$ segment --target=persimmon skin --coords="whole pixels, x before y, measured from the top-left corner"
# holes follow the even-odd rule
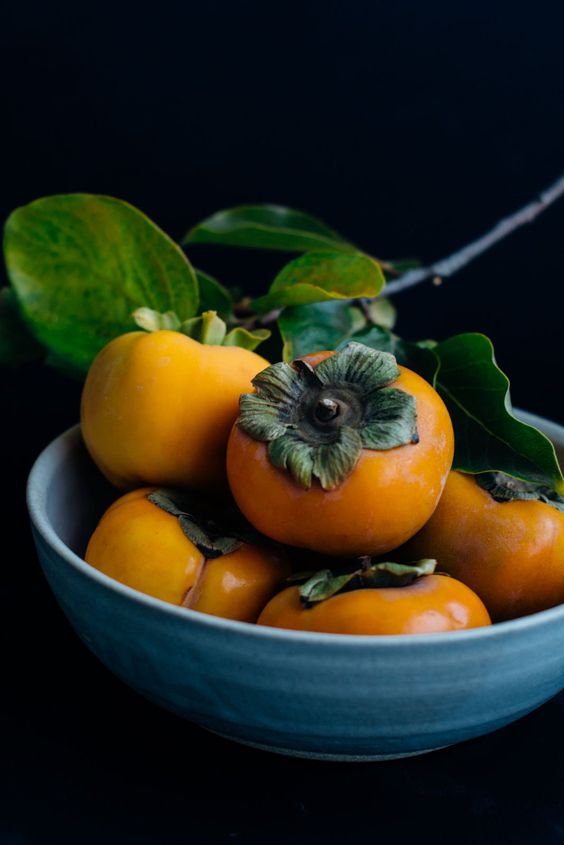
[[[104,475],[121,491],[147,484],[162,486],[215,489],[226,488],[225,449],[231,427],[237,416],[239,394],[251,390],[251,379],[269,363],[254,352],[240,348],[204,345],[178,332],[163,330],[149,333],[139,331],[125,334],[113,340],[103,348],[91,365],[83,390],[81,406],[82,433],[89,452]]]
[[[182,531],[178,519],[149,501],[146,496],[154,489],[149,487],[136,490],[122,497],[112,504],[102,517],[88,544],[85,556],[87,562],[107,575],[124,584],[149,595],[177,605],[181,604],[187,592],[193,585],[204,562],[203,555]]]
[[[283,584],[285,578],[289,576],[291,571],[289,563],[281,553],[258,547],[252,544],[245,544],[235,551],[218,558],[206,561],[195,584],[188,593],[184,603],[184,607],[225,618],[254,623],[265,605]]]
[[[226,618],[255,622],[261,610],[290,573],[290,566],[284,555],[277,550],[245,543],[232,553],[208,561],[184,533],[177,518],[150,502],[146,496],[156,488],[146,487],[131,492],[121,497],[108,508],[90,539],[85,556],[86,561],[110,577],[142,592],[173,604]]]
[[[419,578],[408,587],[363,589],[342,593],[306,609],[299,600],[299,587],[290,587],[278,594],[268,603],[259,617],[258,624],[272,627],[340,634],[369,635],[423,634],[453,631],[490,625],[491,621],[485,606],[475,593],[459,581],[442,575],[430,575]]]
[[[488,492],[481,488],[472,476],[453,471],[449,476],[439,504],[431,519],[403,550],[406,558],[429,555],[438,560],[439,568],[466,583],[482,598],[494,621],[508,620],[540,611],[564,602],[564,515],[548,504],[532,500],[518,500],[501,503],[493,499]]]
[[[266,444],[252,439],[235,423],[227,447],[227,470],[230,487],[238,506],[252,524],[265,535],[283,543],[337,556],[379,555],[397,547],[418,531],[430,517],[437,504],[452,463],[454,447],[454,436],[449,414],[441,398],[425,380],[410,370],[400,367],[400,376],[391,386],[413,394],[416,398],[419,442],[381,451],[363,449],[359,461],[350,475],[334,490],[324,491],[316,480],[310,489],[300,487],[288,473],[273,466],[268,457]],[[315,365],[330,353],[317,353],[304,359]]]

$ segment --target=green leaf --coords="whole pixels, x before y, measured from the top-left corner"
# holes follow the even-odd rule
[[[185,321],[180,326],[180,332],[191,338],[192,338],[203,344],[222,346],[226,336],[226,323],[219,317],[215,311],[207,311],[202,314]]]
[[[350,341],[342,348],[339,354],[325,359],[315,368],[315,375],[324,385],[339,384],[357,384],[365,394],[389,384],[396,380],[400,374],[395,358],[392,354],[378,350],[374,350],[361,343]]]
[[[125,202],[109,197],[84,194],[70,194],[43,198],[15,210],[6,222],[4,244],[8,273],[19,300],[24,318],[38,340],[46,346],[54,356],[77,370],[85,371],[98,351],[115,336],[135,328],[131,315],[136,308],[146,307],[162,313],[173,310],[182,321],[193,315],[198,307],[198,287],[194,272],[182,250],[141,212]]]
[[[225,335],[223,346],[237,346],[254,352],[257,347],[271,336],[270,330],[266,329],[258,329],[248,330],[242,327],[236,327]]]
[[[399,588],[408,586],[421,577],[434,574],[437,564],[436,559],[423,559],[411,564],[400,564],[393,562],[384,562],[376,563],[358,572],[359,586],[366,588]]]
[[[199,308],[201,312],[211,310],[216,312],[223,319],[227,321],[232,314],[233,308],[233,298],[229,290],[222,285],[214,278],[208,274],[200,270],[195,270],[199,288],[200,299]]]
[[[329,599],[345,588],[356,576],[355,572],[334,576],[331,570],[326,569],[316,573],[307,580],[299,589],[300,600],[307,605],[311,605]]]
[[[354,428],[347,426],[342,426],[338,431],[338,437],[333,443],[317,446],[314,453],[313,473],[318,479],[323,489],[327,491],[332,490],[339,486],[345,478],[349,476],[359,459],[362,448],[361,434]]]
[[[447,405],[454,425],[456,446],[454,468],[472,474],[488,471],[502,472],[523,480],[557,487],[563,480],[553,444],[545,435],[532,426],[516,419],[512,412],[508,378],[497,366],[491,341],[484,335],[477,333],[459,334],[440,343],[432,350],[440,362],[435,386]]]
[[[284,434],[268,444],[268,455],[271,462],[274,466],[282,470],[288,470],[294,480],[300,486],[307,489],[311,488],[314,463],[314,450],[312,446],[301,439],[299,434],[288,429]]]
[[[137,326],[142,329],[149,332],[164,330],[179,331],[181,323],[176,314],[172,311],[161,313],[152,309],[143,307],[135,310],[132,315],[134,321]]]
[[[439,364],[438,359],[434,352],[435,342],[426,340],[417,342],[406,341],[381,326],[371,326],[358,331],[353,335],[353,339],[374,349],[391,353],[396,357],[397,363],[415,371],[433,385]],[[342,342],[339,347],[345,346]]]
[[[182,244],[204,243],[298,252],[328,248],[340,251],[351,251],[355,248],[339,235],[314,216],[282,206],[265,204],[241,206],[217,212],[191,229],[183,239]]]
[[[256,393],[241,394],[238,421],[240,426],[251,438],[261,441],[270,441],[285,435],[287,424],[280,421],[279,407]]]
[[[208,560],[229,554],[241,547],[246,539],[247,526],[238,511],[232,511],[228,505],[220,505],[201,496],[185,491],[168,488],[161,488],[146,495],[149,501],[179,520],[179,525],[186,536]],[[209,514],[214,514],[214,518],[210,518]]]
[[[373,259],[363,253],[342,253],[331,251],[316,251],[306,253],[287,264],[276,277],[268,294],[253,301],[252,306],[257,312],[262,313],[275,309],[336,299],[351,299],[377,296],[384,287],[385,279],[379,264]]]
[[[553,444],[545,435],[532,426],[518,420],[512,413],[508,378],[497,366],[491,341],[480,333],[470,333],[457,335],[440,343],[432,341],[409,342],[380,327],[373,326],[355,333],[354,339],[374,348],[393,353],[399,363],[417,372],[434,385],[446,404],[452,419],[455,435],[455,455],[453,468],[473,474],[490,471],[503,472],[513,477],[536,483],[559,487],[563,480]]]
[[[475,475],[477,484],[485,490],[498,502],[506,502],[524,500],[531,500],[540,501],[551,506],[564,513],[564,497],[548,487],[520,480],[499,472],[488,472]]]
[[[299,587],[299,595],[302,602],[306,607],[333,597],[339,593],[363,589],[400,588],[410,585],[419,578],[433,574],[436,568],[437,561],[433,559],[424,559],[408,565],[391,562],[381,562],[370,565],[370,558],[366,558],[367,566],[341,575],[333,575],[332,571],[328,569],[322,570],[310,575],[307,581]]]
[[[21,316],[16,297],[13,290],[7,287],[0,290],[0,365],[16,366],[31,361],[41,359],[44,355],[45,351],[31,334]]]
[[[310,353],[325,350],[334,350],[343,342],[350,338],[358,331],[365,327],[366,319],[361,310],[349,302],[336,300],[320,303],[286,308],[278,319],[278,325],[284,344],[283,356],[285,361],[290,361]]]
[[[378,298],[367,302],[365,307],[366,315],[371,323],[391,330],[395,325],[397,317],[397,312],[395,307],[389,299],[382,298]]]
[[[415,397],[402,390],[391,388],[385,388],[376,392],[370,397],[368,406],[367,421],[361,431],[362,446],[366,448],[380,450],[386,450],[410,443],[417,443],[419,439],[417,429],[417,410]]]

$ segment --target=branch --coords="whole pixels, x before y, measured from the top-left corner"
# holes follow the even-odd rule
[[[559,198],[564,195],[564,174],[544,191],[536,199],[525,206],[497,223],[490,231],[453,254],[428,266],[408,271],[397,279],[387,284],[384,290],[384,297],[390,297],[432,277],[438,284],[443,279],[451,276],[498,242],[525,224],[533,222],[541,213]]]

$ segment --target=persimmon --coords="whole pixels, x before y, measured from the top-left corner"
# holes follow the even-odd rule
[[[177,605],[226,618],[255,622],[261,610],[289,573],[289,563],[280,551],[244,541],[237,537],[222,534],[216,523],[197,517],[185,510],[188,506],[181,493],[147,487],[126,494],[111,505],[102,517],[88,544],[84,560],[107,575],[137,590]]]
[[[241,397],[239,418],[232,430],[227,448],[227,471],[232,494],[248,520],[264,534],[286,544],[337,556],[380,555],[398,546],[422,528],[437,505],[453,460],[454,437],[450,416],[441,398],[429,383],[409,369],[397,366],[394,356],[351,342],[340,353],[320,352],[290,364],[280,363],[267,368],[253,379],[255,392]]]
[[[383,563],[372,566],[368,572],[359,571],[349,576],[333,576],[330,571],[320,572],[303,587],[292,586],[273,596],[258,618],[258,624],[273,627],[340,634],[372,635],[420,634],[444,632],[486,626],[492,622],[482,601],[471,589],[456,579],[433,573],[436,561],[428,560],[414,566],[401,566],[391,563]],[[356,588],[350,589],[351,582],[357,580]],[[387,586],[378,586],[379,580]]]
[[[405,556],[429,554],[438,559],[440,568],[469,585],[484,601],[494,621],[512,619],[564,603],[564,500],[551,491],[537,485],[520,482],[498,472],[475,476],[452,471],[449,476],[438,507],[429,521],[404,549]]]
[[[140,331],[125,334],[113,340],[102,349],[90,367],[82,395],[81,412],[82,433],[88,450],[101,471],[118,489],[125,490],[146,484],[216,489],[227,488],[225,472],[225,450],[230,429],[237,416],[239,395],[250,388],[252,377],[267,365],[267,361],[252,351],[234,346],[206,345],[177,331],[159,330],[148,333]]]

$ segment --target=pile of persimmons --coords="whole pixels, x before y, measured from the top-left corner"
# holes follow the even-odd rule
[[[97,465],[120,494],[102,517],[88,544],[85,560],[105,574],[137,590],[187,609],[261,625],[344,634],[414,634],[474,628],[534,612],[564,602],[564,513],[546,502],[524,495],[502,502],[495,488],[507,482],[493,474],[482,478],[451,471],[455,439],[448,411],[435,389],[418,374],[398,365],[393,355],[352,342],[337,352],[316,351],[291,363],[271,364],[249,349],[203,344],[176,331],[130,332],[111,341],[93,361],[83,391],[81,419],[84,442]]]

